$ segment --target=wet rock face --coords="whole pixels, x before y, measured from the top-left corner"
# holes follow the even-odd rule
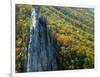
[[[47,22],[45,17],[40,15],[39,16],[39,11],[37,11],[37,8],[33,8],[32,13],[35,14],[31,16],[33,16],[32,18],[34,23],[32,23],[30,34],[30,41],[28,47],[27,61],[26,65],[27,63],[26,67],[27,65],[26,71],[29,72],[45,71],[48,71],[57,70],[56,55],[56,47],[55,49],[56,45],[54,40],[50,35],[50,33],[47,27]]]

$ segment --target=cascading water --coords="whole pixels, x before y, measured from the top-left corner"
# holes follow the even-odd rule
[[[39,14],[39,8],[35,8],[35,6],[32,10],[32,25],[30,29],[30,41],[28,46],[27,57],[27,61],[26,65],[27,63],[26,71],[29,72],[42,71],[46,71],[57,70],[56,55],[56,47],[54,39],[50,36],[50,33],[47,27],[47,22],[45,17]]]

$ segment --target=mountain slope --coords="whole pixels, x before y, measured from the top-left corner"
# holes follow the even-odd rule
[[[42,6],[41,9],[41,14],[42,14],[47,17],[48,23],[49,26],[50,24],[50,28],[52,35],[53,33],[53,37],[55,37],[58,43],[58,50],[60,57],[59,61],[57,62],[59,63],[61,68],[58,69],[73,69],[77,68],[75,69],[82,68],[93,68],[94,66],[94,14],[93,10],[95,9],[91,8],[83,8],[67,7],[59,7],[53,6],[55,7],[46,6]],[[81,55],[81,57],[80,57],[76,55]],[[78,64],[76,63],[77,61],[78,63]],[[69,58],[69,62],[68,60]]]
[[[39,6],[35,5],[35,7],[40,7],[40,15],[46,18],[47,20],[47,27],[49,28],[48,31],[53,38],[55,39],[57,55],[53,55],[56,56],[57,56],[57,62],[58,70],[66,70],[77,69],[94,68],[94,9],[92,8],[88,8],[66,7],[48,6]],[[34,5],[16,4],[16,72],[24,72],[26,66],[24,66],[25,60],[25,52],[28,47],[26,46],[29,45],[30,33],[30,28],[32,24],[32,16],[31,18],[32,9],[34,6]],[[48,52],[53,52],[51,51],[50,51]],[[38,39],[40,39],[39,37]]]

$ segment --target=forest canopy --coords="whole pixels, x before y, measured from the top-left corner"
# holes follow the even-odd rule
[[[56,40],[57,44],[57,51],[58,55],[57,60],[58,66],[58,70],[66,70],[79,69],[83,69],[94,68],[94,9],[92,8],[83,8],[71,7],[67,7],[49,6],[40,6],[40,14],[46,17],[48,26],[48,28],[52,36]],[[26,41],[29,41],[30,33],[30,27],[32,23],[31,13],[34,6],[32,5],[20,4],[16,4],[16,40],[16,72],[24,72],[24,64],[23,66],[24,61],[25,51]]]

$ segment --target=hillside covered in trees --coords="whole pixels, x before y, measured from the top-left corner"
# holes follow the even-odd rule
[[[57,66],[58,66],[57,70],[65,70],[82,69],[87,69],[94,68],[94,9],[92,8],[87,8],[71,7],[67,7],[49,6],[36,6],[20,4],[17,4],[16,7],[16,72],[26,72],[24,71],[25,69],[24,60],[25,60],[24,56],[25,56],[26,45],[28,45],[27,41],[29,41],[30,37],[30,27],[32,23],[32,16],[31,18],[32,8],[35,7],[39,7],[40,9],[40,14],[46,18],[47,20],[47,26],[49,31],[51,35],[55,40],[57,46],[56,47],[57,53],[56,57],[57,55],[56,61],[57,59]]]

